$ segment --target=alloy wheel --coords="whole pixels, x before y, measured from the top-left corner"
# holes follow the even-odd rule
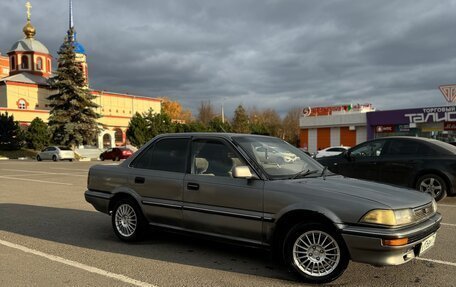
[[[293,259],[295,264],[303,273],[313,277],[320,277],[325,276],[333,272],[339,264],[341,256],[340,248],[336,240],[332,236],[327,233],[322,231],[315,230],[306,232],[297,238],[293,246]]]
[[[131,205],[127,204],[122,204],[117,208],[115,216],[115,225],[117,230],[121,235],[125,237],[129,237],[133,235],[135,232],[137,227],[138,221],[138,219],[136,213],[134,209]]]

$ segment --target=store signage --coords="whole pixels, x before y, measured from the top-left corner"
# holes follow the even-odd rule
[[[422,112],[416,113],[409,113],[404,115],[409,121],[409,123],[415,123],[438,122],[456,122],[456,106],[451,106],[449,107],[424,108],[423,107]]]
[[[383,125],[381,126],[376,126],[376,132],[379,133],[389,133],[394,132],[394,125]]]
[[[398,125],[398,131],[401,132],[409,132],[411,127],[408,125]]]
[[[456,130],[456,122],[445,122],[444,125],[444,130]]]
[[[447,101],[447,102],[452,103],[456,102],[456,85],[452,84],[454,85],[445,85],[439,86],[439,88],[441,92]]]

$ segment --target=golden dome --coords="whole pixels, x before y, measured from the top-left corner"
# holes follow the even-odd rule
[[[23,31],[27,39],[28,38],[32,38],[34,37],[36,33],[36,29],[35,28],[30,22],[31,21],[27,21],[27,24],[24,26]]]

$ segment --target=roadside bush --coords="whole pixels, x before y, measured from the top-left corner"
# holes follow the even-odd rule
[[[50,139],[50,132],[48,126],[44,121],[37,117],[31,123],[26,132],[25,136],[27,143],[28,147],[35,150],[41,150],[45,147],[49,145]]]

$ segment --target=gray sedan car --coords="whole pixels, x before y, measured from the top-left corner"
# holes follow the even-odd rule
[[[242,134],[197,133],[164,134],[153,139],[130,158],[117,166],[92,166],[89,172],[88,187],[84,197],[98,210],[110,215],[115,234],[123,241],[133,241],[140,238],[146,226],[155,226],[212,238],[265,247],[275,252],[304,282],[321,283],[332,281],[341,275],[347,267],[349,260],[377,265],[399,265],[407,262],[429,250],[434,244],[441,219],[435,201],[427,194],[388,185],[347,178],[330,173],[318,163],[300,150],[277,138]],[[257,153],[261,146],[283,151],[296,156],[295,160],[288,162],[276,162]]]

